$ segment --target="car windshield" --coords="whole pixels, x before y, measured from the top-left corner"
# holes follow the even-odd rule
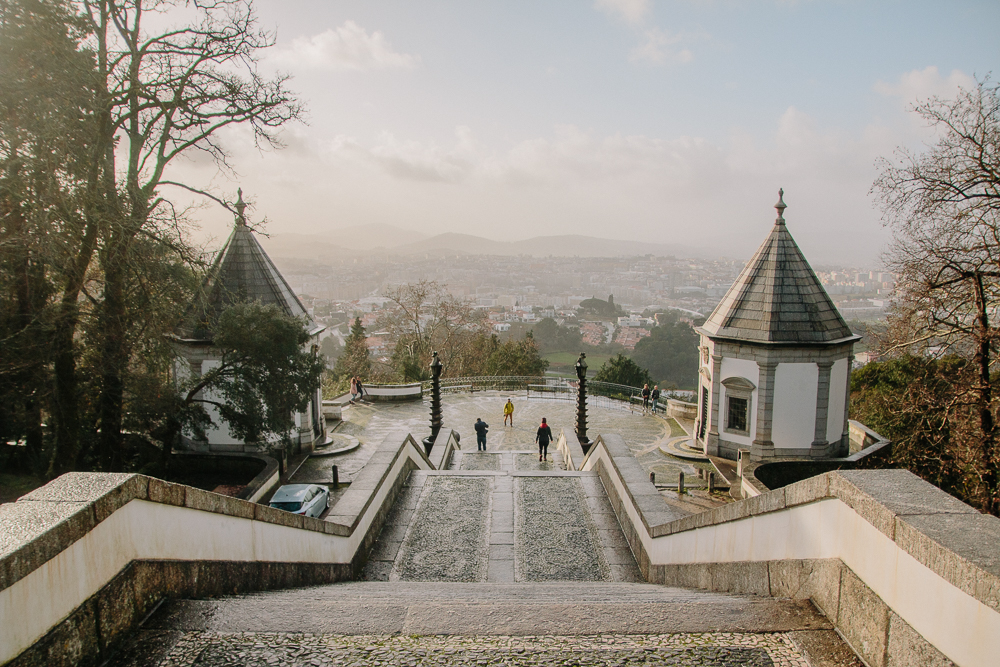
[[[302,502],[271,502],[270,506],[278,509],[293,512],[300,510],[302,506]]]

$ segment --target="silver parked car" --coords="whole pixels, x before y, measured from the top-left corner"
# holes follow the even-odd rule
[[[329,490],[322,486],[314,484],[290,484],[281,486],[275,493],[271,499],[269,505],[275,508],[306,516],[319,517],[329,506]]]

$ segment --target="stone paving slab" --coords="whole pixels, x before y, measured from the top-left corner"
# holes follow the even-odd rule
[[[260,667],[279,664],[291,667],[323,667],[335,665],[405,665],[409,666],[498,665],[512,666],[579,665],[583,667],[617,665],[632,667],[647,666],[708,667],[809,667],[809,663],[792,636],[786,633],[753,634],[745,633],[648,634],[578,636],[547,635],[474,637],[266,633],[189,632],[176,637],[167,651],[162,651],[156,662],[129,662],[126,655],[117,661],[115,667],[145,664],[161,667]]]
[[[325,667],[329,665],[405,665],[409,667],[471,665],[541,666],[545,665],[620,666],[736,667],[821,667],[808,659],[809,651],[799,641],[801,633],[750,634],[746,633],[645,634],[577,636],[550,635],[522,636],[433,636],[188,632],[168,637],[148,635],[129,652],[113,661],[112,667],[134,667],[152,665],[159,667],[260,667],[279,664],[291,667]],[[861,667],[852,656],[826,663],[822,667]],[[840,640],[834,632],[828,631],[834,642]]]
[[[833,629],[830,623],[809,602],[711,593],[644,584],[608,583],[515,584],[420,582],[358,582],[217,599],[168,601],[146,625],[148,630],[239,632],[290,632],[360,634],[534,635],[542,631],[549,634],[583,635],[613,632],[632,634],[683,632],[780,632]]]

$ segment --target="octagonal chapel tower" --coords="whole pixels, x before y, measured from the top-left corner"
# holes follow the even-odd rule
[[[853,345],[860,338],[850,330],[785,226],[783,192],[779,190],[778,215],[773,229],[698,333],[700,337],[699,415],[695,427],[695,441],[709,455],[736,459],[740,450],[749,450],[752,461],[774,457],[836,457],[848,453],[847,405]]]
[[[199,295],[189,306],[183,321],[176,329],[172,338],[173,346],[178,357],[175,367],[179,377],[198,376],[221,362],[220,352],[212,345],[214,328],[222,311],[232,304],[257,301],[278,306],[286,315],[300,318],[310,338],[309,344],[315,349],[319,342],[319,334],[326,328],[311,319],[304,307],[255,237],[244,216],[245,206],[240,189],[234,229],[225,245],[216,258]],[[207,409],[215,425],[206,431],[207,441],[194,440],[188,433],[182,435],[182,448],[199,451],[224,452],[266,450],[268,443],[247,444],[236,439],[214,406],[208,404]],[[321,391],[317,388],[307,410],[293,415],[295,426],[290,436],[293,455],[303,448],[311,449],[315,443],[325,438],[325,424],[321,413],[322,399]],[[215,399],[219,398],[209,394],[198,397]]]

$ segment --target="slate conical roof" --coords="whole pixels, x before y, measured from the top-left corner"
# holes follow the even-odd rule
[[[307,330],[313,335],[324,328],[312,321],[307,312],[247,225],[243,213],[245,207],[241,194],[236,206],[238,213],[234,229],[225,245],[216,258],[203,286],[200,297],[189,306],[184,321],[177,331],[179,338],[194,340],[211,340],[213,328],[223,310],[231,304],[258,301],[264,304],[276,304],[288,315],[305,319]]]
[[[786,206],[783,201],[783,191],[779,191],[778,217],[769,235],[743,270],[700,330],[712,337],[768,344],[821,344],[846,341],[855,338],[787,229],[782,213]]]

